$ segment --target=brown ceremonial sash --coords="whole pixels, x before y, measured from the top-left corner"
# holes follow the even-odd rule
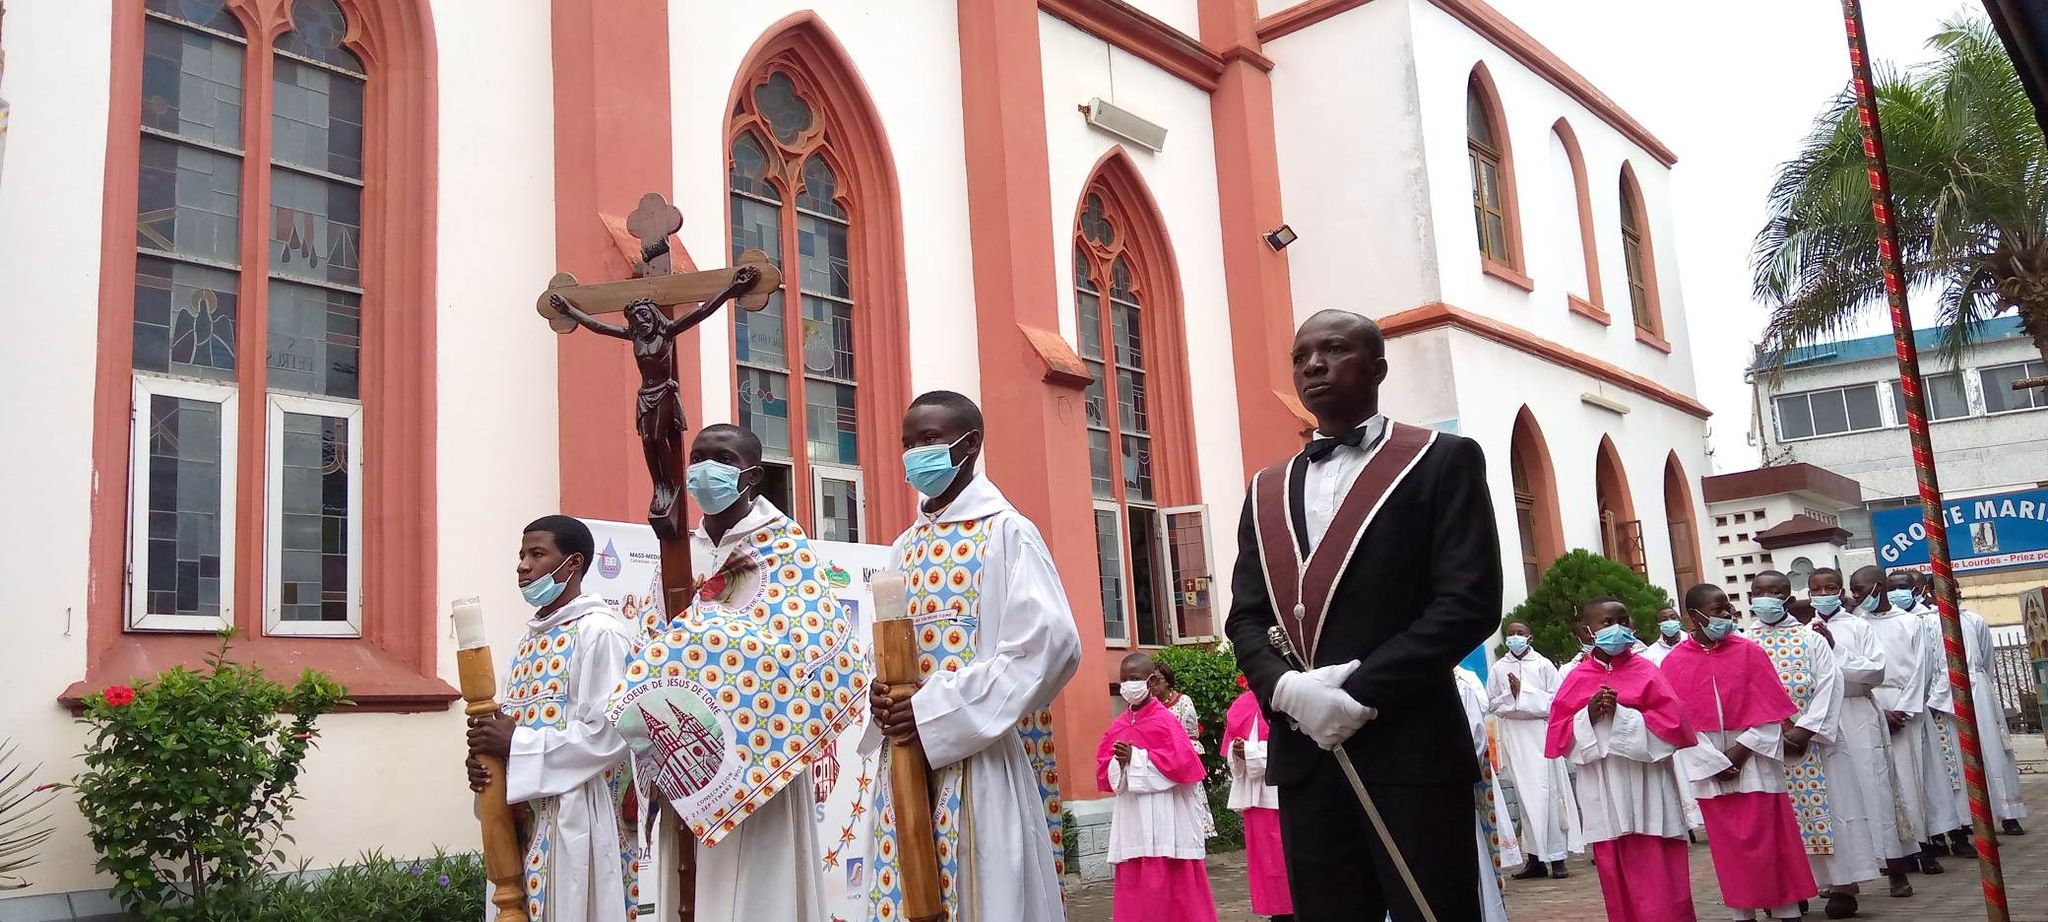
[[[1315,648],[1333,592],[1363,536],[1387,499],[1436,439],[1436,430],[1389,421],[1388,432],[1372,450],[1366,464],[1339,506],[1323,538],[1304,562],[1291,525],[1291,499],[1304,502],[1306,498],[1287,495],[1293,466],[1310,464],[1301,454],[1259,472],[1253,483],[1253,517],[1261,551],[1260,558],[1276,620],[1286,631],[1306,665],[1316,666]]]

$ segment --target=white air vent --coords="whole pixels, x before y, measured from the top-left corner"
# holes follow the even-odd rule
[[[1166,128],[1099,98],[1094,98],[1081,108],[1086,122],[1092,127],[1155,152],[1162,151],[1167,132]]]

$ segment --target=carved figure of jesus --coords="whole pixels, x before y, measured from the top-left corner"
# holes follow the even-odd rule
[[[613,325],[595,319],[559,295],[550,295],[550,303],[556,310],[592,332],[631,342],[642,380],[636,405],[636,431],[642,442],[654,489],[648,517],[662,538],[680,538],[685,534],[681,502],[685,420],[676,377],[675,338],[716,313],[726,302],[744,292],[760,278],[759,270],[749,265],[738,268],[729,287],[691,311],[670,320],[652,300],[641,299],[624,308],[625,325]]]

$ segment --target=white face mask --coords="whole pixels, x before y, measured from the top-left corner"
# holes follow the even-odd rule
[[[1148,698],[1150,694],[1148,684],[1145,680],[1128,680],[1120,683],[1119,690],[1121,696],[1128,704],[1134,707],[1140,704]]]

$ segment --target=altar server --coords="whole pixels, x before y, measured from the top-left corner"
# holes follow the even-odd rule
[[[1531,629],[1523,622],[1512,622],[1504,630],[1506,652],[1492,666],[1487,681],[1488,711],[1497,717],[1503,763],[1518,793],[1522,819],[1516,835],[1528,863],[1513,878],[1568,877],[1565,862],[1568,852],[1584,853],[1586,847],[1579,828],[1579,812],[1564,762],[1544,756],[1551,699],[1559,685],[1559,672],[1550,660],[1531,646]]]

